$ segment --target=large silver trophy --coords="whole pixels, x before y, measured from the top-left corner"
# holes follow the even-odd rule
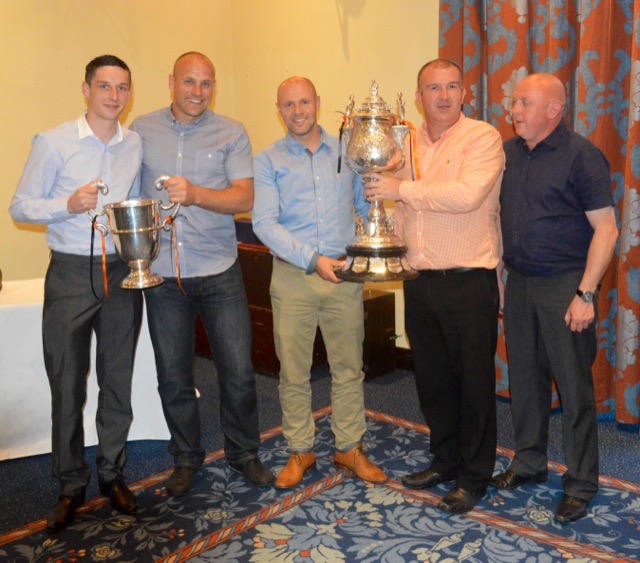
[[[352,171],[364,177],[370,172],[392,172],[404,166],[404,143],[411,130],[404,122],[404,105],[402,94],[398,94],[399,115],[393,113],[390,106],[378,95],[378,84],[373,80],[366,102],[354,109],[354,97],[351,96],[345,114],[345,128],[341,131],[346,143],[346,163]],[[366,220],[359,219],[356,226],[356,236],[347,247],[347,268],[336,272],[336,276],[344,280],[357,282],[402,280],[415,279],[419,274],[408,266],[405,256],[407,248],[403,241],[396,235],[393,219],[387,216],[382,201],[373,201]]]
[[[127,289],[143,289],[160,285],[165,280],[159,275],[150,271],[150,263],[155,259],[159,251],[161,229],[170,230],[174,219],[180,208],[180,204],[163,205],[160,200],[152,199],[133,200],[133,199],[105,205],[103,212],[96,215],[106,214],[107,220],[107,226],[97,223],[97,227],[102,233],[111,232],[116,250],[119,256],[130,268],[130,274],[120,283],[120,287]],[[161,176],[156,181],[156,189],[161,190],[168,176]],[[104,193],[108,193],[108,188],[102,181],[94,184]],[[171,215],[162,220],[160,210],[172,210]]]

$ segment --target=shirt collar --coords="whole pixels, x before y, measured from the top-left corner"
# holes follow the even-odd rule
[[[285,142],[287,149],[291,152],[295,154],[300,154],[308,151],[307,147],[306,147],[287,132],[285,138]],[[327,142],[327,137],[326,133],[322,127],[318,125],[321,135],[321,141],[316,153],[322,149],[331,151],[331,147]]]
[[[97,137],[86,120],[87,110],[78,118],[77,122],[79,139],[83,139],[89,137]],[[116,129],[116,133],[109,142],[108,145],[114,145],[119,143],[123,141],[124,136],[123,129],[120,123],[117,121]]]
[[[213,111],[207,108],[198,118],[191,122],[187,123],[183,123],[175,118],[171,110],[172,104],[166,110],[166,116],[172,128],[179,131],[187,131],[195,129],[214,117]]]
[[[439,142],[451,135],[454,134],[457,129],[461,127],[462,122],[467,118],[463,113],[461,113],[457,122],[443,132],[440,137],[437,141],[431,141],[428,130],[427,125],[427,121],[423,122],[422,128],[422,132],[425,138],[428,139],[429,143],[434,144]]]
[[[545,152],[548,151],[555,150],[564,143],[564,139],[568,131],[566,124],[563,119],[550,134],[544,139],[536,144],[533,150],[529,151],[525,141],[520,137],[517,138],[520,145],[530,152]]]

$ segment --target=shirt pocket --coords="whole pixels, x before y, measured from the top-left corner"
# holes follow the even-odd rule
[[[225,154],[223,150],[218,150],[204,149],[196,151],[195,170],[195,182],[197,185],[221,189],[227,187],[228,183],[225,165]]]

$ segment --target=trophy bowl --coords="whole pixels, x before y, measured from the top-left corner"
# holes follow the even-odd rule
[[[120,283],[120,287],[127,289],[141,289],[153,287],[162,284],[164,278],[150,271],[150,264],[156,257],[159,251],[160,239],[160,229],[164,228],[160,216],[161,200],[143,199],[141,200],[127,200],[116,203],[108,204],[104,207],[118,256],[131,268],[129,275]]]

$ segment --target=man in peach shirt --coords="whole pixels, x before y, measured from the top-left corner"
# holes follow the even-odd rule
[[[438,59],[423,66],[419,73],[416,97],[424,112],[425,122],[417,132],[416,146],[419,178],[414,181],[373,173],[365,181],[365,193],[370,201],[391,200],[396,201],[395,218],[400,235],[408,246],[407,260],[420,274],[418,279],[405,282],[405,319],[421,406],[431,431],[430,450],[433,457],[428,469],[404,476],[401,482],[409,488],[424,489],[446,481],[455,481],[455,487],[441,499],[438,508],[453,515],[468,512],[484,496],[494,469],[496,445],[495,384],[495,356],[499,299],[496,269],[500,261],[499,192],[505,162],[501,138],[496,129],[486,123],[467,118],[461,112],[465,91],[460,67],[451,61]]]

